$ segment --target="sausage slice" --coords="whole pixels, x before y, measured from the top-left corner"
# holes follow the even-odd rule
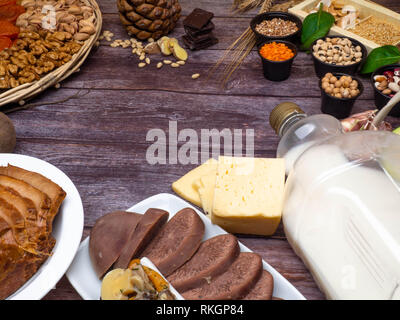
[[[230,234],[224,234],[209,239],[203,242],[193,257],[177,270],[168,277],[168,280],[175,289],[180,293],[207,283],[207,281],[225,272],[238,256],[240,251],[236,237]]]
[[[272,275],[268,272],[268,271],[264,270],[263,271],[260,278],[256,283],[249,293],[242,299],[244,300],[271,300],[272,298],[274,283]]]
[[[240,299],[246,296],[260,277],[262,270],[262,262],[261,258],[258,254],[247,252],[242,252],[226,272],[213,279],[209,283],[185,292],[181,295],[188,300],[233,300]]]
[[[97,220],[91,231],[89,243],[89,252],[92,264],[99,278],[102,278],[118,258],[121,252],[134,231],[140,219],[144,215],[129,212],[117,211],[105,215]]]
[[[141,256],[150,259],[157,267],[164,276],[168,276],[190,259],[199,247],[205,232],[205,228],[204,224],[196,212],[190,208],[185,208],[176,213],[166,224],[155,238],[150,243]]]
[[[132,259],[137,258],[144,249],[160,230],[167,221],[169,216],[169,212],[159,209],[154,209],[152,208],[147,210],[141,219],[136,227],[135,232],[131,236],[127,243],[123,249],[121,254],[118,259],[114,265],[114,268],[120,268],[124,269],[128,267],[129,264]]]

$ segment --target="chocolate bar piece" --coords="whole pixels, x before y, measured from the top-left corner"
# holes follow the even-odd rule
[[[209,40],[209,38],[215,38],[213,32],[211,32],[207,34],[200,35],[193,37],[192,34],[188,33],[186,35],[189,41],[193,43],[201,43],[201,42]]]
[[[206,40],[201,42],[195,43],[191,41],[190,40],[187,35],[183,35],[185,36],[182,36],[182,40],[186,47],[193,51],[195,50],[199,50],[207,48],[218,43],[218,39],[214,37],[211,37]]]
[[[200,30],[198,30],[188,27],[184,26],[185,32],[193,37],[198,37],[196,36],[207,34],[211,32],[215,27],[215,25],[210,21],[209,23]]]
[[[183,24],[184,26],[192,28],[198,30],[200,30],[208,24],[213,17],[215,15],[211,12],[210,12],[197,8],[196,8],[184,19]]]

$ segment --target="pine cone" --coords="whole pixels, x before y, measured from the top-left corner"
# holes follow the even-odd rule
[[[181,11],[181,7],[178,0],[117,0],[117,4],[121,22],[124,26],[130,36],[133,36],[140,40],[145,40],[149,38],[156,40],[172,31],[180,17]]]

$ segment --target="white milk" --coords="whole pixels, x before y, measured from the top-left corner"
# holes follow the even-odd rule
[[[284,156],[285,162],[286,175],[289,175],[290,171],[292,170],[294,165],[296,161],[303,152],[315,143],[316,142],[312,141],[310,142],[306,142],[299,145],[290,149]]]
[[[297,161],[294,172],[289,175],[286,191],[283,221],[287,238],[294,249],[310,270],[321,289],[330,299],[400,299],[400,192],[397,185],[380,169],[375,161],[376,167],[356,166],[348,161],[338,147],[331,145],[323,145],[309,150]]]

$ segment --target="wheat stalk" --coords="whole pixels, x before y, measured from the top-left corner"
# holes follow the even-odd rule
[[[254,8],[261,6],[266,1],[264,0],[235,0],[233,5],[234,5],[235,10],[238,12],[245,12]]]
[[[214,73],[222,64],[228,57],[231,57],[231,60],[224,69],[219,80],[222,84],[222,86],[226,86],[225,85],[232,75],[240,66],[256,44],[256,37],[249,26],[225,51],[223,55],[211,70],[210,74]],[[239,11],[243,12],[261,5],[259,13],[263,13],[269,11],[273,4],[273,0],[234,0],[234,5]]]

